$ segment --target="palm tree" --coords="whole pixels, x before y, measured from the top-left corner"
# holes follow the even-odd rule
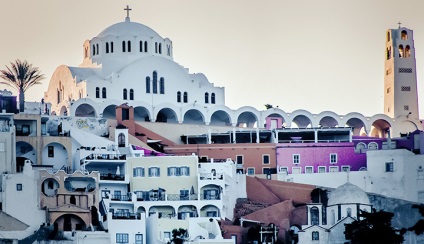
[[[19,93],[19,111],[24,113],[25,92],[32,86],[37,84],[41,84],[41,80],[45,78],[44,74],[40,74],[38,67],[34,67],[26,61],[22,61],[18,59],[14,63],[10,63],[10,67],[6,66],[6,70],[0,70],[0,77],[5,81],[0,81],[0,84],[8,85],[17,89]]]

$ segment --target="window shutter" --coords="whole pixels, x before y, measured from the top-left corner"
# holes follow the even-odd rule
[[[186,175],[189,176],[190,174],[190,168],[188,167],[186,167],[187,171],[186,169]]]
[[[171,174],[171,167],[168,167],[167,170],[167,175],[170,176]]]
[[[133,168],[133,177],[136,177],[137,176],[137,172],[136,168]]]
[[[157,175],[159,178],[160,174],[160,169],[161,168],[157,167]]]
[[[141,168],[142,172],[141,171],[142,175],[140,176],[144,177],[145,175],[145,169],[143,168]]]
[[[176,169],[176,175],[179,176],[181,175],[181,169],[182,168],[178,167]]]
[[[149,168],[148,171],[149,177],[153,176],[152,175],[152,168]]]

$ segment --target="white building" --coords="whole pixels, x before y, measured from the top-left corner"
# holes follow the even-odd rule
[[[327,206],[323,206],[322,204],[308,204],[308,224],[301,227],[303,229],[298,232],[299,243],[306,244],[310,243],[319,244],[334,244],[345,243],[345,237],[344,233],[346,224],[350,223],[358,219],[359,210],[371,212],[371,208],[370,201],[366,193],[358,187],[348,182],[342,185],[332,192],[329,197]]]

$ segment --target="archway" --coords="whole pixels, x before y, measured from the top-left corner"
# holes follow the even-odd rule
[[[198,110],[194,109],[190,109],[184,114],[183,123],[186,124],[204,124],[204,118],[202,113]]]
[[[150,121],[150,118],[149,111],[144,107],[139,106],[134,108],[134,120],[137,121]]]
[[[37,158],[36,151],[32,145],[26,142],[22,141],[18,141],[17,143],[16,141],[16,172],[22,172],[25,161],[26,160],[30,160],[32,165],[33,164],[37,164]]]
[[[237,119],[237,127],[243,127],[252,128],[256,125],[257,127],[257,119],[255,114],[251,112],[247,111],[240,114]]]
[[[305,115],[297,115],[297,116],[293,118],[292,123],[292,128],[310,128],[312,127],[312,123],[310,119]]]
[[[175,112],[172,109],[168,108],[162,108],[158,113],[156,117],[156,122],[176,123],[178,123],[177,117]]]
[[[96,112],[94,108],[91,105],[87,104],[82,104],[78,106],[75,111],[75,116],[78,117],[96,117]]]
[[[55,220],[54,224],[58,226],[59,230],[67,231],[78,230],[85,230],[86,228],[85,222],[78,216],[74,214],[64,214]]]
[[[220,110],[218,110],[213,113],[211,117],[210,125],[228,126],[231,126],[231,120],[229,115],[227,112]]]
[[[117,106],[113,104],[112,104],[110,105],[109,105],[104,109],[102,114],[102,118],[109,119],[115,119],[116,117],[116,108]]]
[[[371,130],[371,133],[370,133],[372,137],[386,138],[387,136],[388,130],[389,130],[391,126],[389,122],[383,119],[378,119],[373,122]]]
[[[60,116],[67,116],[68,115],[68,111],[66,107],[67,106],[62,106],[60,110]]]
[[[366,134],[367,134],[364,122],[361,119],[357,118],[351,118],[346,122],[346,126],[351,127],[353,127],[353,135],[356,136],[360,136],[362,131]]]
[[[338,126],[338,123],[336,119],[335,118],[328,116],[326,116],[322,118],[319,122],[319,123],[321,126],[322,127],[334,127]]]

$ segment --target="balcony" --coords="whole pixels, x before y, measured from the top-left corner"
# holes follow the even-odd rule
[[[126,160],[126,155],[122,154],[91,154],[84,159],[88,160]]]
[[[206,194],[202,194],[201,196],[201,200],[221,200],[221,199],[220,195],[214,195]]]
[[[130,201],[132,200],[131,195],[110,195],[110,199],[113,201]]]
[[[100,180],[108,180],[119,181],[123,181],[125,180],[125,176],[124,175],[108,173],[106,174],[100,174]]]
[[[215,174],[209,173],[200,173],[199,175],[199,179],[202,180],[223,180],[224,178],[224,174],[222,173]]]
[[[115,212],[114,214],[113,212],[112,219],[141,219],[141,214],[139,213],[122,212],[121,212]]]
[[[179,201],[198,200],[198,194],[183,195],[179,194],[167,194],[167,200],[170,201]]]

